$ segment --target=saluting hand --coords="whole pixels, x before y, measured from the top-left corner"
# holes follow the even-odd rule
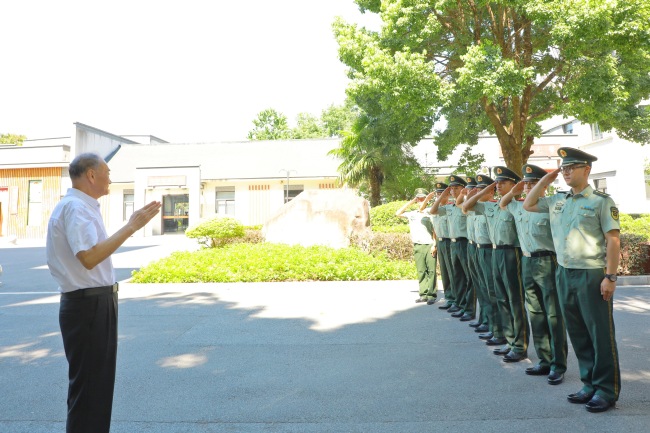
[[[549,185],[554,182],[560,173],[562,168],[558,168],[545,175],[540,181],[543,185]]]
[[[514,197],[523,193],[524,189],[525,182],[524,181],[520,181],[513,187],[511,191],[513,195]]]

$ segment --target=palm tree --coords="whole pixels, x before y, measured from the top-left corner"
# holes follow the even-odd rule
[[[391,134],[390,128],[383,127],[377,120],[372,118],[366,113],[361,113],[356,119],[352,126],[351,131],[345,132],[340,147],[329,152],[329,154],[340,158],[342,162],[338,169],[340,182],[355,187],[367,184],[370,191],[370,206],[376,206],[381,203],[381,187],[386,177],[394,167],[405,162],[404,154],[401,146],[392,139],[397,134]]]

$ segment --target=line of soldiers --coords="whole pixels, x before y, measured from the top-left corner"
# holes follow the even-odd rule
[[[550,173],[529,163],[522,167],[523,179],[506,167],[495,167],[495,179],[483,175],[462,177],[454,175],[449,177],[449,184],[437,183],[435,191],[422,198],[423,192],[397,212],[398,216],[408,216],[414,243],[421,295],[415,302],[436,303],[435,258],[437,252],[446,302],[438,307],[461,321],[467,322],[504,362],[513,363],[526,359],[531,331],[532,339],[539,363],[524,370],[527,375],[546,376],[550,385],[562,384],[567,366],[567,330],[577,357],[583,388],[567,396],[569,403],[583,403],[589,412],[603,412],[616,405],[620,390],[620,374],[612,311],[620,247],[618,209],[608,195],[592,189],[587,182],[594,156],[574,148],[562,148],[557,151],[562,160],[561,167]],[[572,191],[546,196],[547,188],[561,172]],[[421,210],[404,214],[404,210],[417,200]],[[425,232],[437,240],[425,240]],[[431,229],[424,222],[430,215]],[[518,198],[523,193],[527,194],[525,200]]]

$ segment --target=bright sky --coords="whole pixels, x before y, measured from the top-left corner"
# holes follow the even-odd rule
[[[343,103],[347,81],[344,65],[340,63],[331,27],[334,17],[341,16],[348,21],[377,26],[377,20],[362,15],[353,0],[252,0],[248,1],[216,0],[113,0],[109,2],[89,0],[21,0],[1,2],[0,51],[3,60],[0,75],[0,133],[24,134],[30,139],[71,136],[73,122],[80,122],[120,135],[150,134],[172,142],[234,140],[245,139],[258,112],[270,107],[286,115],[292,125],[298,112],[308,112],[317,116],[330,105]]]

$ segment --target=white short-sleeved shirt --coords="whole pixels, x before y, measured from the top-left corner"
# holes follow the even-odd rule
[[[435,243],[432,238],[433,226],[429,212],[411,211],[403,214],[408,220],[410,228],[410,234],[414,244],[422,244],[426,245]]]
[[[97,200],[74,188],[69,188],[67,193],[54,209],[49,221],[46,242],[46,253],[48,266],[53,277],[59,285],[59,289],[62,293],[80,289],[112,285],[116,282],[111,257],[108,258],[90,270],[86,269],[76,257],[77,252],[88,250],[107,238],[106,232],[100,211],[100,206]]]

